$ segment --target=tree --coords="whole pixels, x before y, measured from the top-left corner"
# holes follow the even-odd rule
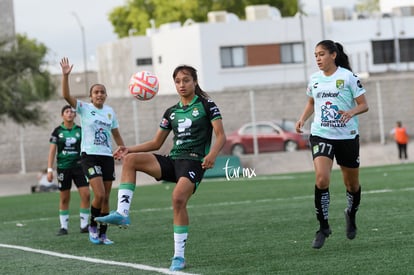
[[[361,13],[365,13],[370,15],[380,11],[380,5],[379,0],[358,0],[357,4],[356,5],[356,10]]]
[[[283,16],[293,16],[298,10],[297,1],[287,0],[129,0],[125,6],[120,6],[114,9],[109,15],[109,19],[114,28],[114,32],[121,38],[130,35],[131,30],[136,34],[145,34],[147,28],[151,28],[151,21],[156,26],[166,23],[178,21],[183,24],[187,19],[191,19],[197,22],[205,22],[207,19],[207,13],[210,11],[224,10],[230,13],[234,13],[240,18],[245,18],[245,7],[249,5],[261,5],[266,4],[278,8]]]
[[[11,47],[4,47],[11,44],[6,42],[0,43],[0,121],[4,121],[6,117],[21,125],[31,124],[38,125],[44,122],[44,113],[38,105],[39,102],[47,100],[53,95],[55,88],[51,80],[49,72],[43,69],[44,59],[47,53],[47,48],[44,44],[39,43],[35,40],[31,40],[24,35],[16,35],[16,45]]]

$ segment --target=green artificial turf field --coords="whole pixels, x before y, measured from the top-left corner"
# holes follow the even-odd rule
[[[181,274],[410,274],[414,271],[414,180],[414,163],[388,166],[361,168],[362,201],[357,217],[358,233],[356,239],[349,241],[345,235],[345,222],[343,212],[346,205],[345,191],[339,171],[333,171],[331,186],[330,224],[333,234],[327,239],[323,248],[319,250],[311,249],[311,242],[318,227],[313,208],[314,173],[284,174],[246,179],[218,180],[205,180],[189,203],[190,229],[186,252],[187,267]],[[65,236],[55,236],[59,228],[58,211],[58,193],[49,193],[4,197],[0,198],[1,223],[0,232],[0,274],[171,274],[168,270],[173,252],[171,194],[174,184],[159,184],[147,186],[138,186],[134,195],[131,212],[131,225],[127,230],[114,227],[108,228],[108,237],[116,243],[108,246],[90,244],[87,234],[79,234],[79,199],[76,192],[71,195],[69,234]],[[111,194],[111,208],[116,209],[117,188]]]

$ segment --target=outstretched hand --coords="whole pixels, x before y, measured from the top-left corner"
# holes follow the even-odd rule
[[[123,157],[129,153],[127,152],[129,152],[127,147],[123,146],[119,146],[115,151],[113,154],[113,156],[115,159],[116,160],[122,160]]]
[[[72,66],[69,62],[69,59],[66,57],[65,57],[61,59],[60,64],[62,70],[62,74],[65,75],[66,75],[70,74],[73,67],[73,63]]]

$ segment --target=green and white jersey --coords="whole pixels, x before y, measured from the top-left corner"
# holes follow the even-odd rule
[[[348,111],[356,106],[355,99],[366,92],[358,77],[350,71],[342,67],[338,67],[336,72],[330,76],[325,76],[322,71],[316,72],[311,77],[307,89],[307,95],[314,99],[314,120],[311,126],[311,134],[325,138],[337,140],[344,139],[353,139],[358,133],[358,129],[359,123],[356,115],[346,123],[340,121],[341,114],[337,111],[341,110]]]
[[[50,137],[49,142],[57,146],[57,168],[64,169],[72,168],[80,166],[80,159],[81,137],[81,128],[75,124],[71,129],[66,128],[63,123],[54,129]]]
[[[115,113],[111,107],[104,105],[102,109],[96,108],[93,104],[77,100],[76,110],[81,119],[82,135],[81,152],[91,155],[95,155],[112,156],[112,129],[118,128],[119,125]]]
[[[210,150],[212,134],[212,129],[211,121],[218,119],[222,119],[220,111],[214,102],[197,96],[196,96],[189,105],[183,106],[181,102],[167,109],[163,116],[162,120],[159,127],[164,130],[172,130],[174,135],[173,140],[173,147],[170,152],[170,157],[173,159],[185,159],[202,161],[204,157]]]

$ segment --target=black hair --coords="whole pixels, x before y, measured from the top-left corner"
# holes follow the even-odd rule
[[[100,86],[104,88],[106,94],[106,88],[103,84],[95,83],[97,84],[93,84],[90,88],[89,92],[89,96],[93,95],[92,94],[92,91],[95,86]]]
[[[193,79],[193,80],[197,82],[195,89],[195,94],[203,98],[208,99],[209,97],[209,96],[206,92],[202,90],[198,83],[198,80],[197,71],[194,67],[187,65],[181,65],[177,67],[176,67],[172,75],[174,80],[179,71],[184,71],[189,72]]]
[[[343,47],[340,43],[332,41],[333,40],[322,40],[315,46],[321,46],[327,50],[332,54],[332,53],[336,52],[337,56],[336,55],[335,62],[336,66],[339,66],[347,69],[351,71],[352,71],[347,54],[345,54]]]
[[[71,109],[73,108],[69,105],[64,105],[61,110],[61,115],[64,115],[62,114],[66,111],[64,110]]]

